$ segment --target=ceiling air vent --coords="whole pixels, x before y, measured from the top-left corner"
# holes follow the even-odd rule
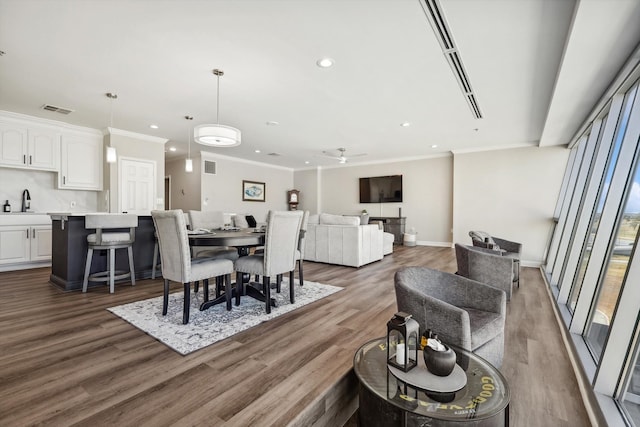
[[[469,78],[463,64],[459,50],[455,44],[454,39],[438,0],[419,0],[424,12],[432,27],[434,33],[440,44],[443,52],[462,90],[468,104],[475,118],[480,119],[483,117],[481,112]]]
[[[273,157],[281,156],[281,154],[274,152],[270,153],[267,154],[270,156],[275,156]]]
[[[207,174],[212,175],[216,175],[216,162],[214,161],[204,160],[204,173]]]
[[[52,105],[48,104],[42,105],[42,109],[53,112],[56,112],[62,114],[67,115],[74,111],[74,110],[69,109]]]

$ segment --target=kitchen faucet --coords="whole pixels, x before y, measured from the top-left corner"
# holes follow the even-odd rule
[[[28,189],[24,189],[22,196],[22,207],[21,211],[23,212],[27,212],[30,208],[30,200],[31,202],[30,194]]]

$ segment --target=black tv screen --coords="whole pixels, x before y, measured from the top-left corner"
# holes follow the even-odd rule
[[[394,175],[390,176],[359,178],[360,197],[360,203],[381,203],[402,202],[403,200],[402,175]]]

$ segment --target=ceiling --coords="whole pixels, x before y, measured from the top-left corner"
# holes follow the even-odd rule
[[[216,79],[211,70],[218,67],[226,73],[220,80],[220,123],[242,130],[242,145],[231,148],[205,148],[192,142],[191,148],[296,169],[339,166],[338,161],[322,154],[345,147],[347,154],[367,154],[349,159],[349,165],[434,156],[445,153],[525,146],[566,145],[640,40],[640,2],[634,0],[601,1],[597,0],[439,0],[484,117],[475,120],[418,0],[239,0],[233,1],[151,0],[0,0],[0,103],[0,109],[103,130],[110,124],[110,101],[104,93],[115,92],[119,98],[113,102],[113,128],[170,139],[166,145],[176,147],[166,158],[186,156],[188,132],[196,125],[216,122]],[[67,116],[41,109],[44,103],[75,110]],[[327,56],[336,62],[331,68],[318,68],[316,61]],[[195,117],[191,123],[183,118],[186,114]]]

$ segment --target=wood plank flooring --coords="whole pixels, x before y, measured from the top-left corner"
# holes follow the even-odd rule
[[[357,381],[352,371],[352,358],[357,348],[365,342],[386,333],[386,323],[396,310],[392,274],[404,265],[419,265],[455,272],[455,254],[451,248],[400,247],[381,261],[358,269],[305,262],[305,279],[345,287],[343,291],[253,328],[187,356],[180,355],[104,309],[105,308],[162,294],[162,280],[140,280],[134,288],[127,284],[116,285],[116,294],[109,294],[106,287],[88,291],[65,293],[48,283],[49,268],[0,273],[0,426],[52,425],[57,426],[167,426],[171,425],[234,426],[342,426],[357,408]],[[525,268],[508,309],[505,360],[501,370],[511,386],[512,399],[510,415],[512,426],[585,426],[590,425],[539,270]],[[172,289],[179,293],[181,286],[174,283]]]

